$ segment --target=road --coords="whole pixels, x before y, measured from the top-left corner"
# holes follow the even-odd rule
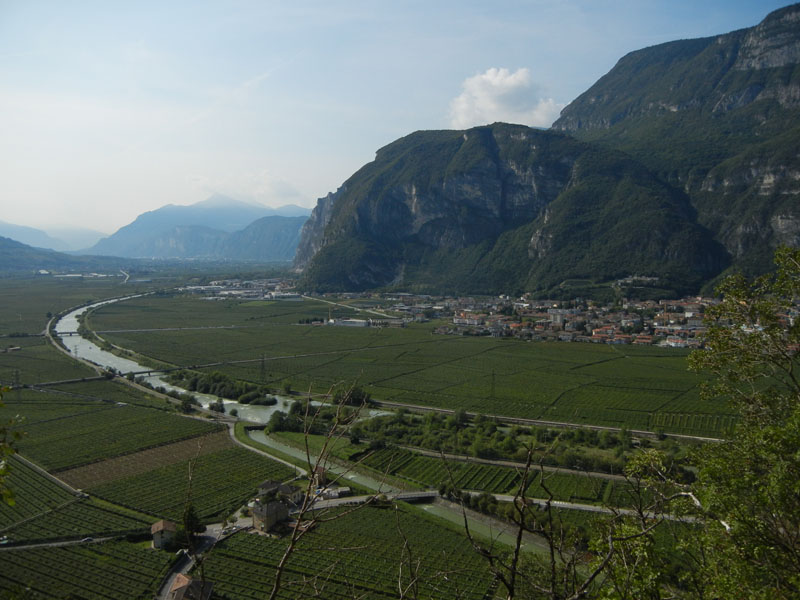
[[[180,560],[175,563],[162,582],[156,597],[159,600],[168,600],[170,590],[176,578],[179,574],[186,574],[195,566],[196,562],[194,557],[188,553],[184,553]],[[210,549],[221,539],[225,537],[222,533],[222,523],[208,525],[202,536],[197,536],[196,555],[202,559],[202,555]]]
[[[0,552],[11,551],[19,551],[40,548],[49,548],[62,547],[87,544],[103,543],[115,539],[114,537],[83,537],[74,539],[46,542],[40,542],[27,544],[13,545],[0,545]]]
[[[300,467],[295,464],[244,443],[237,439],[235,435],[235,422],[229,421],[225,424],[227,424],[232,441],[236,444],[246,449],[264,456],[291,468],[299,475],[306,478],[308,474],[307,470]]]
[[[344,308],[358,312],[364,312],[372,314],[388,319],[393,319],[397,318],[375,310],[369,309],[365,309],[343,304],[320,298],[315,298],[311,296],[302,295],[303,298],[310,300],[317,301]]]
[[[400,446],[400,447],[421,455],[437,458],[443,458],[455,461],[510,467],[520,469],[525,468],[525,463],[496,459],[484,459],[463,455],[443,453],[410,446]],[[589,477],[625,481],[625,476],[599,472],[592,472],[562,467],[532,464],[531,471],[536,472],[543,470],[547,472],[555,472],[576,475],[574,474],[583,475]]]

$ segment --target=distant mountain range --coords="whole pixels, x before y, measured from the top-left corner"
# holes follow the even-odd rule
[[[303,231],[295,261],[305,287],[318,290],[346,290],[384,287],[432,291],[501,292],[532,291],[542,295],[591,295],[596,286],[629,275],[658,277],[654,294],[692,293],[730,267],[757,273],[769,268],[772,251],[777,244],[800,245],[800,4],[774,12],[756,27],[706,39],[673,42],[630,53],[592,87],[564,109],[550,132],[500,124],[463,131],[419,131],[388,145],[333,193],[319,200]]]
[[[0,223],[0,249],[0,272],[11,273],[43,269],[117,268],[121,265],[138,263],[129,259],[198,259],[210,261],[288,262],[293,259],[303,225],[310,211],[301,207],[289,205],[275,209],[243,202],[218,195],[190,206],[167,206],[145,213],[112,235],[100,240],[90,249],[71,253],[77,256],[51,251],[48,247],[62,247],[66,245],[34,228]],[[70,235],[82,239],[94,233],[87,230],[65,230]]]
[[[310,210],[291,205],[276,209],[247,203],[217,195],[189,206],[168,205],[153,211],[143,213],[132,222],[87,250],[87,254],[140,258],[203,258],[272,261],[291,261],[297,245],[301,228]]]
[[[61,251],[67,251],[85,248],[99,240],[104,234],[91,230],[79,228],[62,228],[52,229],[48,232],[35,228],[0,221],[0,235],[30,246]]]
[[[74,256],[51,250],[32,247],[5,237],[0,237],[0,274],[7,275],[25,274],[29,275],[38,270],[102,270],[107,271],[125,267],[132,261],[118,258],[87,256]]]

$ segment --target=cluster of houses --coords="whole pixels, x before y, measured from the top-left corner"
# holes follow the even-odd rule
[[[490,335],[496,337],[513,337],[530,340],[650,345],[656,344],[674,347],[700,347],[705,329],[703,315],[707,307],[717,301],[705,298],[685,298],[680,300],[632,301],[613,306],[603,306],[576,301],[566,303],[554,301],[516,301],[501,307],[497,312],[486,306],[463,308],[454,312],[451,325],[438,327],[436,333],[464,335]]]
[[[589,300],[577,299],[569,301],[531,299],[528,295],[515,299],[505,295],[484,298],[435,296],[406,293],[353,293],[331,295],[338,299],[369,299],[374,301],[374,306],[393,315],[384,317],[317,320],[309,324],[349,327],[403,327],[413,321],[419,322],[431,319],[446,319],[449,323],[435,328],[437,334],[512,337],[528,340],[583,342],[613,344],[657,345],[692,348],[701,347],[704,330],[703,315],[707,307],[719,301],[713,298],[689,297],[678,300],[624,300],[613,305],[602,305]],[[289,300],[299,300],[303,297],[294,291],[292,280],[275,278],[259,280],[218,280],[202,286],[186,286],[183,291],[202,294],[211,299],[239,298]],[[620,285],[649,278],[636,277],[630,280],[620,280]],[[798,315],[786,315],[791,321]]]
[[[576,341],[615,344],[657,344],[675,347],[699,347],[702,343],[702,335],[704,331],[703,315],[707,307],[717,302],[716,299],[697,297],[669,300],[623,301],[611,306],[605,306],[592,301],[579,299],[568,301],[532,299],[526,296],[516,299],[504,295],[487,298],[465,297],[438,297],[405,293],[375,294],[364,293],[339,295],[335,297],[372,298],[375,302],[375,306],[399,316],[391,323],[376,321],[349,319],[327,323],[342,326],[403,325],[411,321],[424,321],[432,319],[446,319],[450,323],[436,327],[435,332],[440,334],[512,337],[529,340],[556,341]]]

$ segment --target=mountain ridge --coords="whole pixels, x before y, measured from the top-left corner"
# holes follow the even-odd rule
[[[245,258],[256,260],[292,260],[293,251],[288,256],[285,245],[299,241],[299,229],[298,220],[305,220],[305,216],[295,214],[311,212],[293,205],[286,205],[277,209],[249,203],[219,195],[215,195],[203,201],[187,206],[169,204],[158,209],[140,214],[135,220],[99,242],[85,252],[89,254],[130,257],[188,258],[192,257]],[[243,231],[264,218],[273,219],[270,224],[262,223],[259,227],[282,239],[276,246],[262,236],[263,247],[260,251],[252,247],[246,252],[235,247],[236,233]],[[280,231],[279,222],[286,227],[286,231]]]
[[[445,291],[566,293],[563,285],[573,279],[586,280],[589,286],[629,274],[658,276],[663,293],[693,292],[731,266],[753,272],[768,270],[775,245],[800,245],[800,37],[800,4],[772,12],[757,26],[697,40],[679,40],[632,52],[567,107],[548,133],[502,123],[460,131],[415,132],[384,147],[336,191],[320,199],[305,226],[293,267],[303,273],[302,284],[319,291],[395,287]]]
[[[800,189],[800,50],[800,3],[774,11],[754,27],[707,38],[670,42],[629,53],[584,93],[563,109],[553,128],[583,140],[629,153],[664,179],[688,193],[701,223],[712,229],[739,266],[755,273],[769,268],[775,246],[800,244],[800,212],[796,202]]]
[[[304,273],[301,284],[322,291],[392,286],[433,291],[454,290],[472,293],[508,291],[553,290],[563,279],[587,277],[609,279],[638,272],[669,277],[673,288],[681,278],[697,285],[701,279],[717,273],[727,264],[727,256],[706,230],[694,222],[694,212],[683,193],[651,175],[644,167],[622,153],[609,153],[559,133],[499,123],[463,131],[426,131],[410,134],[377,151],[375,160],[361,168],[334,193],[320,200],[306,224],[293,266]],[[630,214],[665,214],[661,219],[684,231],[677,246],[660,222],[651,226],[645,237],[647,221],[631,222]],[[587,250],[582,258],[570,250],[578,236]],[[639,205],[639,212],[631,211],[631,202]],[[612,239],[602,232],[605,228],[614,233]],[[597,197],[608,199],[606,204],[595,202]]]

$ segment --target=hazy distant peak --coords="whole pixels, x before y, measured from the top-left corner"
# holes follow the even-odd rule
[[[44,231],[36,228],[18,225],[2,221],[0,221],[0,235],[29,246],[62,251],[69,249],[69,245],[60,239],[55,238],[49,235]]]
[[[243,207],[265,209],[263,205],[256,203],[243,201],[220,194],[216,193],[206,199],[192,204],[191,207],[200,208],[226,208]]]

